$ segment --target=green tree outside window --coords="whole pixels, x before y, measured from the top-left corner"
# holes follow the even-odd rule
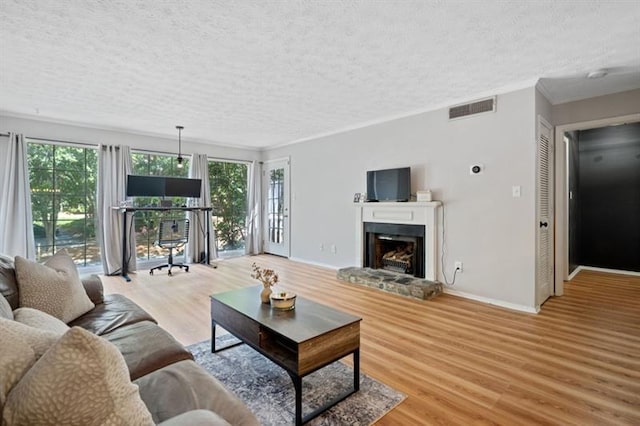
[[[247,180],[248,168],[247,164],[219,161],[209,161],[209,175],[212,205],[213,209],[212,214],[217,239],[216,244],[219,252],[238,250],[243,249],[245,245],[246,229],[247,197],[248,184]]]
[[[97,151],[93,148],[71,147],[38,142],[28,142],[28,160],[34,232],[38,261],[44,261],[60,249],[65,247],[76,263],[83,266],[100,264],[101,260],[95,232],[95,202],[97,170]]]
[[[137,258],[142,260],[146,259],[163,258],[167,256],[168,250],[162,249],[155,244],[158,239],[158,228],[160,220],[167,217],[167,214],[184,216],[179,212],[170,212],[166,213],[150,211],[137,211],[135,215],[136,250]],[[183,168],[177,168],[176,157],[172,155],[141,153],[133,153],[132,154],[133,175],[155,176],[188,177],[189,159],[185,158],[183,162]],[[135,197],[134,202],[135,206],[159,206],[162,197]],[[171,197],[172,205],[181,205],[186,204],[186,199],[182,197]],[[182,255],[183,249],[175,254]]]

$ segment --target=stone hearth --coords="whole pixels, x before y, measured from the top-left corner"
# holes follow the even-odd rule
[[[443,287],[441,283],[435,282],[401,273],[380,269],[353,267],[338,269],[337,277],[341,280],[382,290],[387,292],[415,298],[425,300],[431,299],[442,293]]]

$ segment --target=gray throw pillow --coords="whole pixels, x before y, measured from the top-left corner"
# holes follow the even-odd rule
[[[0,341],[2,345],[0,360],[0,413],[3,411],[7,395],[29,369],[36,362],[36,354],[32,348],[20,335],[20,330],[13,329],[5,326],[11,321],[2,319],[0,322]]]
[[[151,414],[140,397],[137,386],[131,383],[128,370],[123,358],[115,346],[105,340],[79,327],[73,327],[58,340],[29,370],[8,394],[2,416],[3,424],[12,425],[43,424],[72,425],[153,425]]]
[[[28,307],[43,311],[59,319],[67,324],[95,307],[87,295],[78,274],[76,266],[72,259],[65,250],[61,250],[43,264],[31,261],[20,256],[16,256],[15,261],[16,279],[19,290],[19,307]]]
[[[25,307],[24,307],[13,310],[14,320],[20,323],[42,330],[49,331],[61,336],[67,331],[69,330],[69,326],[60,320],[42,311],[36,309]]]

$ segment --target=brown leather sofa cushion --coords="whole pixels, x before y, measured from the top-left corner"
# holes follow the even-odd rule
[[[104,295],[104,303],[96,305],[94,309],[67,324],[71,327],[76,326],[81,327],[97,335],[102,335],[125,325],[145,321],[156,322],[154,318],[146,312],[138,305],[123,295],[118,294]]]
[[[156,424],[186,412],[197,409],[206,409],[214,412],[230,424],[240,426],[258,426],[259,422],[246,405],[205,370],[192,361],[186,360],[166,366],[134,381],[139,387],[140,395],[151,413]]]
[[[182,360],[193,359],[193,355],[178,342],[167,332],[151,321],[143,321],[119,328],[109,333],[104,334],[101,336],[114,344],[123,356],[129,369],[131,381],[168,365]]]
[[[85,290],[90,300],[96,305],[103,303],[104,300],[103,287],[102,283],[98,275],[92,274],[91,275],[80,277]]]

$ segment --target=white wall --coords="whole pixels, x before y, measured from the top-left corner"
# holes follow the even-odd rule
[[[446,272],[451,281],[454,260],[464,262],[464,274],[459,274],[454,288],[461,292],[519,308],[533,309],[535,301],[535,141],[536,91],[534,87],[498,96],[496,112],[454,121],[448,121],[447,110],[443,109],[267,151],[265,159],[291,156],[291,257],[337,267],[354,266],[356,249],[355,232],[355,211],[352,201],[354,192],[365,192],[365,175],[367,170],[407,166],[412,167],[412,191],[429,188],[434,191],[434,198],[444,202],[446,211]],[[469,174],[469,165],[483,163],[486,170],[476,177]],[[521,198],[512,198],[512,185],[520,185],[523,189]],[[334,255],[330,250],[320,251],[320,244],[338,246]]]
[[[134,149],[138,149],[174,153],[178,153],[178,138],[177,129],[175,138],[167,138],[147,136],[130,133],[97,129],[45,121],[5,116],[0,115],[0,133],[14,132],[23,134],[28,137],[59,140],[63,141],[96,144],[110,144],[127,145]],[[250,161],[260,159],[261,153],[256,150],[248,150],[189,142],[187,135],[188,129],[183,130],[182,153],[189,155],[193,153],[207,154],[212,157]],[[0,138],[1,143],[7,138]]]
[[[534,120],[537,127],[537,122],[538,116],[542,116],[546,121],[553,125],[553,106],[540,90],[536,86],[535,97],[535,115]]]
[[[561,104],[553,106],[553,124],[557,126],[601,119],[624,116],[636,113],[640,113],[640,89],[629,91]]]

